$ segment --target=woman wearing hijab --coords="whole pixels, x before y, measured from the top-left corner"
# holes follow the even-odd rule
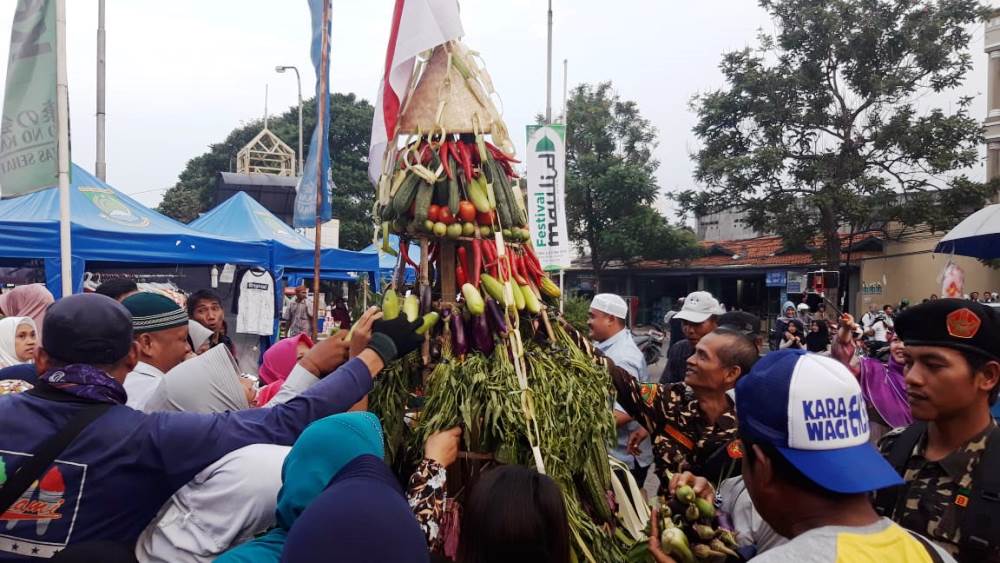
[[[313,346],[312,340],[304,332],[293,337],[282,339],[264,353],[262,362],[258,374],[262,387],[255,398],[258,405],[265,405],[276,395],[296,364]]]
[[[0,313],[7,317],[29,317],[35,322],[37,339],[41,341],[41,329],[47,308],[54,302],[54,298],[43,284],[33,284],[16,287],[0,296]]]
[[[36,347],[38,340],[37,329],[34,321],[29,317],[8,316],[0,321],[0,368],[5,368],[21,364],[25,364],[33,362]]]
[[[870,425],[871,443],[876,444],[883,435],[894,428],[905,427],[913,422],[907,395],[903,369],[905,364],[904,345],[892,332],[888,333],[890,348],[889,360],[884,364],[876,358],[865,357],[858,354],[859,342],[853,337],[858,327],[851,315],[845,314],[841,320],[840,329],[831,349],[831,355],[849,368],[859,380],[863,395],[866,401]]]
[[[387,484],[377,466],[385,467],[383,460],[383,438],[378,417],[366,412],[348,412],[327,417],[311,424],[296,441],[285,460],[282,470],[282,487],[277,497],[276,527],[260,538],[230,550],[216,560],[220,563],[256,563],[280,561],[291,531],[305,511],[328,487],[336,485],[333,479],[354,461],[362,457],[369,460],[358,466],[351,466],[345,474],[368,482],[363,489],[364,505],[369,502],[368,497],[379,500],[379,506],[384,507]],[[378,549],[379,544],[405,543],[423,554],[423,559],[372,558],[378,561],[427,561],[427,547],[413,514],[407,510],[408,521],[392,511],[386,513],[387,521],[392,521],[395,528],[380,526],[369,528],[366,533],[368,550]],[[297,542],[318,542],[324,538],[310,538],[316,534],[308,533],[316,523],[311,515],[301,531],[296,532]],[[333,528],[321,525],[320,535],[326,537],[352,535],[358,531],[355,527]],[[347,511],[359,511],[354,516],[370,525],[357,502],[353,500]],[[321,551],[312,556],[327,559],[335,552],[339,561],[346,561],[339,552]],[[396,486],[394,493],[399,495],[399,501],[406,508],[406,502]],[[392,534],[383,533],[391,528]],[[338,486],[337,494],[343,494]]]

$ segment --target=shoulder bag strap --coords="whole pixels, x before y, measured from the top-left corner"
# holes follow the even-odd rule
[[[88,404],[78,412],[53,436],[44,442],[33,454],[11,477],[0,489],[0,514],[8,510],[28,488],[32,483],[41,477],[43,473],[53,462],[85,428],[113,406],[109,403]]]
[[[935,548],[930,544],[932,543],[921,535],[910,530],[906,530],[910,536],[921,544],[926,551],[932,562],[933,563],[943,563],[943,559]]]
[[[1000,546],[1000,427],[994,427],[989,437],[985,448],[974,470],[968,506],[964,509],[959,521],[961,530],[960,551],[963,559],[974,560],[987,560]]]
[[[904,430],[896,439],[891,449],[885,453],[885,457],[892,467],[902,476],[907,462],[910,458],[913,450],[926,430],[926,423],[917,422]],[[875,508],[879,515],[887,517],[891,519],[897,506],[898,500],[905,488],[906,484],[880,490],[875,495]]]

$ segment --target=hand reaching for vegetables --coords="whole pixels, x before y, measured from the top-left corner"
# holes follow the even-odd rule
[[[333,336],[320,341],[300,360],[299,364],[317,377],[323,377],[333,371],[342,364],[347,361],[350,343],[340,336]]]
[[[682,473],[674,474],[669,484],[669,490],[672,495],[681,486],[688,485],[693,489],[696,496],[704,499],[713,505],[715,501],[715,492],[708,480],[703,477],[696,476],[688,471]]]
[[[632,432],[629,436],[627,447],[628,453],[637,457],[641,452],[639,450],[639,446],[642,441],[649,437],[649,432],[643,427],[640,428]]]
[[[397,357],[402,357],[415,350],[423,343],[424,337],[414,331],[424,323],[421,319],[411,322],[401,315],[391,320],[380,319],[373,322],[372,329],[373,333],[367,347],[376,352],[386,364]]]
[[[438,463],[444,467],[448,467],[457,459],[462,431],[461,427],[456,426],[449,429],[440,431],[431,435],[426,441],[424,451],[424,457]]]
[[[355,357],[368,346],[372,336],[372,326],[375,321],[382,318],[382,313],[378,307],[372,306],[367,309],[351,330],[350,349],[350,358]]]
[[[651,531],[648,547],[649,547],[649,553],[653,558],[656,563],[677,563],[674,559],[662,551],[660,536],[659,515],[658,509],[653,508],[650,515]]]

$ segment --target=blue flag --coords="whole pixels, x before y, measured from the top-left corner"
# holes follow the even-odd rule
[[[307,0],[312,18],[312,35],[311,56],[316,75],[316,93],[317,115],[323,117],[317,121],[309,146],[309,152],[303,167],[303,176],[300,178],[295,201],[293,224],[295,228],[315,227],[317,216],[317,189],[321,195],[320,218],[321,222],[329,221],[332,216],[330,196],[332,184],[330,168],[329,133],[330,116],[329,99],[329,40],[331,25],[330,10],[330,0]]]

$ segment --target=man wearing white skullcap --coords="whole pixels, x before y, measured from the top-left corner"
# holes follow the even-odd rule
[[[592,301],[588,318],[590,337],[595,343],[595,347],[618,366],[642,383],[647,383],[649,379],[643,354],[635,344],[631,333],[626,327],[626,319],[628,315],[628,306],[620,296],[608,293],[596,294]],[[630,433],[639,429],[640,425],[636,422],[616,402],[614,411],[617,427],[617,437],[618,443],[611,455],[628,466],[640,487],[644,482],[653,458],[651,445],[648,439],[640,443],[638,456],[628,452],[628,441]]]

